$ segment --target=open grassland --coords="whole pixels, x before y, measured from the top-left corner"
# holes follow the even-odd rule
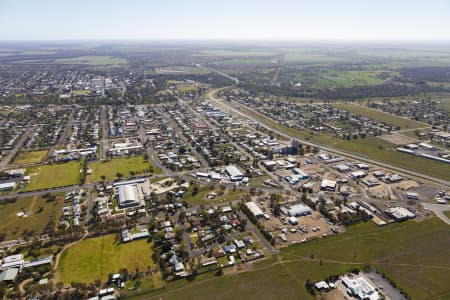
[[[398,75],[398,72],[383,70],[350,70],[346,71],[328,70],[315,70],[311,75],[311,70],[305,71],[300,68],[296,71],[289,70],[286,74],[282,69],[281,74],[289,77],[293,77],[293,81],[301,82],[303,86],[315,88],[345,87],[371,85],[382,84],[384,81],[381,76],[382,74],[388,78],[391,78]]]
[[[60,264],[58,269],[60,278],[64,284],[69,284],[73,282],[89,283],[99,279],[105,282],[108,278],[108,274],[118,272],[120,269],[125,268],[134,273],[137,268],[142,272],[155,267],[151,257],[152,252],[150,243],[143,239],[124,244],[120,244],[115,241],[116,237],[114,234],[100,237],[87,239],[69,248],[62,254]]]
[[[5,234],[4,240],[15,239],[19,237],[24,237],[29,233],[41,234],[48,224],[52,223],[51,227],[54,228],[61,214],[61,210],[64,200],[62,196],[58,195],[55,201],[49,202],[39,196],[21,197],[14,203],[4,204],[0,205],[0,220],[3,220],[0,224],[0,233]],[[26,218],[19,218],[16,214],[22,212],[28,215]]]
[[[201,205],[202,204],[206,205],[210,204],[224,202],[222,203],[227,203],[231,201],[238,200],[249,192],[245,191],[247,190],[243,190],[235,189],[237,190],[229,189],[224,190],[222,194],[220,192],[220,188],[216,187],[211,188],[208,186],[198,186],[198,192],[194,196],[192,192],[194,188],[194,185],[191,185],[185,194],[184,194],[182,199],[192,205],[193,204]],[[213,192],[218,194],[214,199],[210,199],[206,196]]]
[[[20,60],[14,61],[14,63],[21,64],[63,64],[78,65],[101,66],[107,67],[110,66],[116,66],[128,64],[127,63],[126,59],[111,56],[93,55],[85,55],[87,56],[82,56],[70,58],[64,58],[52,59],[41,57],[34,59],[30,59]]]
[[[65,186],[76,185],[80,183],[81,175],[80,171],[81,169],[81,162],[67,162],[69,163],[60,164],[46,165],[36,166],[28,168],[26,174],[31,176],[30,182],[24,191],[29,191]]]
[[[111,56],[103,56],[92,55],[88,56],[83,56],[71,58],[56,59],[53,61],[54,63],[71,64],[75,64],[96,65],[121,65],[126,64],[126,60],[122,58],[119,58]]]
[[[144,161],[143,156],[133,156],[135,157],[118,158],[107,161],[98,161],[90,163],[88,167],[92,170],[92,174],[87,176],[87,182],[95,182],[102,181],[102,176],[105,176],[105,180],[112,180],[118,178],[117,175],[119,172],[125,178],[131,176],[131,172],[135,172],[135,174],[140,174],[147,173],[150,171],[154,174],[159,174],[160,170],[155,167],[148,161]]]
[[[450,112],[450,99],[441,99],[437,101],[439,101],[439,102],[437,106],[438,108],[443,109],[449,112]]]
[[[402,129],[414,129],[419,128],[428,127],[429,125],[406,118],[400,117],[371,108],[362,106],[357,104],[347,103],[334,103],[333,106],[339,109],[345,110],[351,113],[365,117],[394,126],[399,127]]]
[[[378,138],[370,137],[362,139],[362,138],[347,141],[330,135],[322,134],[313,134],[307,131],[301,131],[281,125],[274,121],[242,105],[236,104],[242,112],[250,116],[259,122],[276,130],[296,138],[305,140],[348,152],[353,154],[357,154],[377,161],[423,174],[446,180],[450,179],[450,168],[446,164],[420,157],[414,156],[396,151],[395,145]]]
[[[233,66],[262,66],[260,65],[267,66],[276,66],[276,62],[270,58],[260,58],[251,57],[247,58],[235,58],[224,60],[218,61],[214,61],[215,66],[216,65]]]
[[[194,85],[177,85],[176,89],[177,89],[178,92],[185,93],[189,93],[196,92],[198,88]]]
[[[308,279],[313,281],[322,280],[333,274],[344,274],[354,267],[362,267],[367,264],[384,273],[393,280],[414,299],[447,299],[450,295],[450,262],[447,258],[450,254],[450,227],[434,217],[420,223],[411,221],[378,227],[371,223],[365,223],[350,227],[346,233],[282,249],[278,257],[258,263],[247,272],[234,274],[221,277],[198,278],[192,283],[183,280],[168,284],[165,291],[153,294],[147,294],[132,299],[209,299],[212,293],[215,299],[317,299],[306,292],[305,284]]]
[[[46,156],[48,152],[48,150],[40,150],[38,151],[21,151],[16,157],[13,162],[13,164],[22,164],[37,163],[42,161]]]
[[[210,70],[204,68],[191,66],[168,66],[166,67],[156,68],[154,73],[161,74],[169,75],[178,74],[207,74],[211,72]]]

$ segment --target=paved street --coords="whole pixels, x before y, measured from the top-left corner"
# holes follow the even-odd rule
[[[426,203],[422,203],[422,205],[424,208],[433,212],[443,221],[449,225],[450,225],[450,220],[444,213],[444,211],[450,211],[450,205],[436,204]]]

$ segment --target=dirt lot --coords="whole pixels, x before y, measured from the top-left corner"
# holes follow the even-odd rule
[[[405,180],[397,183],[388,184],[381,182],[381,184],[375,187],[369,188],[368,191],[371,196],[379,199],[394,200],[400,200],[404,199],[403,195],[405,192],[414,188],[420,187],[420,183],[416,181],[412,180]]]
[[[270,220],[260,219],[261,224],[277,237],[277,248],[282,248],[294,242],[300,243],[313,238],[321,237],[325,235],[332,235],[331,227],[319,212],[313,211],[312,215],[299,217],[297,219],[299,224],[294,226],[287,222],[288,218],[287,216],[282,216],[279,218],[272,216]],[[287,242],[282,242],[278,236],[284,231],[285,231]],[[282,219],[286,220],[283,225]]]
[[[380,138],[388,142],[392,143],[396,145],[400,145],[405,144],[415,143],[417,141],[414,139],[403,135],[395,134],[388,134],[380,136]]]
[[[341,290],[337,289],[334,289],[324,294],[319,295],[317,299],[322,300],[340,300],[349,299]]]

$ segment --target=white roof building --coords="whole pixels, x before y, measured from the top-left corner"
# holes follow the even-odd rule
[[[295,217],[308,215],[312,212],[310,208],[307,206],[303,204],[295,204],[286,209],[287,214],[291,217]]]
[[[226,166],[225,169],[226,174],[229,176],[232,181],[238,181],[242,180],[243,176],[243,175],[236,166],[232,165],[228,165],[230,166]]]
[[[364,278],[360,277],[356,278],[357,279],[352,279],[347,276],[344,276],[342,280],[343,284],[347,287],[348,292],[352,295],[357,297],[360,299],[377,300],[382,299],[380,295],[371,284],[368,283]]]
[[[255,202],[249,202],[245,203],[247,207],[250,211],[256,218],[263,217],[264,215],[263,211],[260,208]]]
[[[336,181],[328,180],[324,179],[321,184],[320,187],[321,190],[329,190],[334,191],[336,188]]]
[[[0,191],[5,191],[14,189],[17,185],[16,182],[8,182],[6,183],[0,183]]]
[[[118,187],[118,205],[120,208],[129,207],[136,207],[144,205],[143,201],[144,199],[143,195],[139,190],[137,185],[123,185]]]

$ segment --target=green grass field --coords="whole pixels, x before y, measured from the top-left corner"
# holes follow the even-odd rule
[[[327,70],[313,71],[313,75],[309,69],[306,73],[300,68],[299,70],[294,72],[291,71],[287,74],[294,76],[293,80],[301,82],[305,86],[316,88],[345,87],[383,84],[384,80],[380,78],[381,73],[389,74],[390,79],[398,74],[398,72],[382,70],[351,70],[345,71]]]
[[[179,85],[175,88],[178,89],[176,90],[182,93],[191,93],[196,91],[197,89],[198,88],[194,85]]]
[[[111,56],[91,55],[89,56],[83,56],[71,58],[67,58],[55,59],[52,63],[73,64],[98,65],[102,66],[115,65],[123,65],[127,63],[126,59],[114,57]]]
[[[422,222],[409,221],[377,228],[373,223],[365,223],[349,228],[346,233],[292,247],[282,249],[278,257],[258,263],[247,272],[221,277],[197,278],[193,285],[186,282],[169,283],[165,291],[153,295],[147,294],[132,299],[208,299],[212,293],[216,299],[317,299],[306,292],[305,283],[308,279],[314,281],[321,280],[332,274],[344,274],[354,267],[362,267],[366,264],[385,273],[392,279],[414,299],[424,300],[435,299],[450,299],[450,262],[447,258],[450,254],[450,227],[434,217]],[[310,259],[313,253],[314,259]]]
[[[87,182],[97,182],[102,180],[102,176],[106,176],[106,180],[112,180],[117,178],[117,173],[121,173],[125,178],[131,176],[129,172],[133,171],[137,174],[142,173],[147,173],[148,168],[153,168],[153,174],[158,174],[161,172],[157,168],[152,166],[150,162],[144,160],[142,156],[134,156],[136,157],[119,158],[113,159],[109,161],[103,161],[105,162],[98,161],[90,163],[88,166],[92,171],[92,174],[87,176]]]
[[[68,284],[75,282],[89,283],[99,279],[105,282],[108,278],[108,274],[117,272],[122,268],[126,268],[131,272],[135,272],[137,267],[141,271],[147,271],[148,267],[154,268],[155,266],[151,258],[152,251],[151,246],[146,239],[139,240],[124,244],[117,244],[115,241],[115,235],[102,236],[102,237],[86,239],[75,245],[69,248],[62,254],[58,272],[63,283]]]
[[[5,240],[14,239],[20,237],[25,237],[25,232],[33,232],[40,235],[48,223],[54,221],[56,226],[61,214],[61,210],[63,203],[63,196],[58,196],[56,201],[47,203],[46,200],[38,196],[31,196],[29,197],[21,197],[14,203],[4,205],[0,205],[0,218],[2,221],[0,224],[0,232],[5,234]],[[27,214],[28,218],[19,218],[16,214],[20,212],[23,212]],[[42,211],[39,210],[42,206]]]
[[[365,117],[394,126],[398,126],[402,129],[412,129],[419,128],[428,127],[429,125],[409,119],[400,117],[367,107],[362,106],[357,104],[343,103],[336,103],[331,105],[337,108],[348,111],[351,113]]]
[[[76,185],[80,183],[81,175],[80,171],[81,169],[81,162],[69,162],[62,164],[44,165],[31,167],[27,169],[26,174],[31,176],[30,182],[24,191],[30,191],[63,186]]]
[[[194,185],[191,185],[186,193],[184,194],[183,199],[192,205],[193,204],[199,205],[203,204],[206,205],[215,203],[219,203],[221,202],[226,203],[230,201],[236,200],[243,196],[247,194],[247,190],[242,190],[236,189],[235,191],[231,189],[227,189],[222,196],[218,196],[213,199],[208,199],[207,196],[209,193],[214,192],[218,194],[220,192],[220,188],[216,186],[212,191],[208,186],[199,186],[198,193],[192,196],[192,192]]]
[[[38,151],[21,151],[16,157],[13,162],[13,164],[20,164],[37,163],[42,161],[46,156],[48,152],[48,150],[40,150]]]
[[[93,55],[89,55],[85,56],[82,56],[70,58],[48,59],[43,56],[35,59],[31,59],[15,61],[14,64],[62,64],[79,65],[100,66],[107,67],[124,65],[127,64],[126,59],[111,56]]]
[[[449,112],[450,112],[450,99],[440,99],[439,102],[441,103],[438,103],[437,108],[443,109]]]
[[[187,66],[169,66],[165,67],[156,68],[154,73],[161,74],[207,74],[211,72],[210,70],[203,68],[199,67]]]
[[[242,50],[244,51],[239,50],[233,51],[235,50],[203,50],[193,55],[196,56],[217,57],[258,57],[273,56],[277,55],[277,52],[271,52],[254,50]]]

